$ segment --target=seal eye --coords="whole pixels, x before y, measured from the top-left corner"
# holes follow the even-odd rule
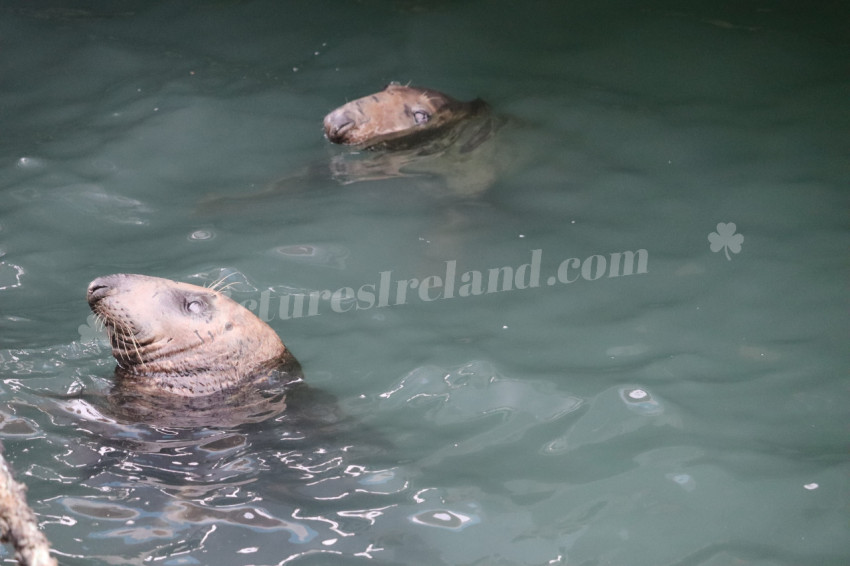
[[[422,110],[415,110],[413,113],[414,119],[416,124],[420,124],[427,123],[430,118],[430,114]]]
[[[205,304],[201,301],[196,299],[192,299],[187,301],[185,305],[186,311],[193,314],[199,314],[205,311]]]

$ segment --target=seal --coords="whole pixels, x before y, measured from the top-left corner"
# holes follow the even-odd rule
[[[381,91],[352,101],[328,113],[323,121],[325,135],[329,141],[338,144],[355,146],[360,149],[377,149],[400,150],[423,146],[436,139],[445,138],[457,125],[471,122],[473,118],[490,116],[489,107],[482,99],[462,102],[434,89],[402,85],[393,81]],[[472,136],[465,140],[461,152],[469,151],[487,139],[492,132],[493,122],[486,120],[479,123]]]
[[[460,101],[434,89],[403,85],[393,82],[380,91],[345,104],[327,114],[323,121],[325,137],[332,143],[347,146],[355,151],[332,157],[331,176],[344,185],[362,181],[417,177],[421,180],[433,179],[457,195],[472,196],[481,192],[493,184],[505,162],[512,160],[498,154],[498,144],[487,143],[507,121],[494,114],[487,103],[479,98],[466,102]]]
[[[217,290],[161,278],[135,274],[116,274],[97,278],[89,284],[87,295],[88,303],[109,334],[113,355],[118,364],[116,370],[117,384],[122,391],[145,397],[203,398],[215,395],[230,395],[249,385],[296,382],[301,379],[301,366],[273,330],[248,310]]]
[[[505,147],[494,139],[508,120],[491,111],[490,105],[480,98],[465,102],[433,89],[404,85],[394,82],[377,92],[349,102],[328,113],[323,120],[324,137],[331,143],[343,147],[344,151],[334,151],[330,159],[307,165],[297,174],[284,177],[258,192],[215,197],[205,201],[204,209],[218,212],[225,208],[230,216],[235,206],[262,205],[263,209],[251,211],[255,215],[272,212],[278,218],[278,209],[263,201],[285,195],[288,200],[295,195],[310,195],[315,188],[323,188],[330,181],[346,186],[362,182],[404,180],[405,186],[434,195],[465,198],[474,197],[488,189],[517,161],[517,151],[512,145]]]

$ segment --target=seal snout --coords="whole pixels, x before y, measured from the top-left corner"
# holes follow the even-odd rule
[[[98,278],[91,282],[87,291],[87,302],[92,306],[103,298],[108,294],[112,287],[104,280],[106,278]]]
[[[89,306],[93,307],[101,300],[120,292],[123,287],[127,285],[127,281],[144,278],[144,276],[136,275],[129,275],[125,273],[116,273],[112,275],[105,275],[96,279],[90,283],[86,296],[89,302]]]
[[[327,115],[324,121],[325,136],[333,143],[343,143],[345,140],[345,133],[353,127],[356,122],[352,116],[347,112],[340,112],[336,111]]]

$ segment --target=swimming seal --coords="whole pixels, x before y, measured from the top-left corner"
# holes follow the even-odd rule
[[[479,193],[493,184],[506,158],[498,155],[498,144],[487,143],[506,122],[504,118],[494,115],[487,103],[478,98],[465,103],[433,89],[391,83],[381,91],[352,101],[330,112],[323,120],[325,137],[333,143],[348,146],[355,151],[332,157],[331,172],[334,179],[343,184],[400,177],[436,180],[449,188],[451,193],[468,196]]]
[[[346,151],[334,152],[329,161],[308,165],[298,174],[282,178],[259,192],[206,199],[205,208],[227,208],[229,214],[241,203],[255,203],[284,194],[288,197],[310,191],[304,187],[323,185],[327,181],[348,185],[369,181],[400,179],[412,180],[411,185],[433,193],[469,197],[479,194],[491,186],[516,160],[516,151],[512,148],[504,149],[493,139],[508,120],[493,113],[487,103],[479,98],[465,103],[434,89],[403,85],[393,82],[378,92],[349,102],[328,113],[323,120],[324,137],[332,143],[346,147]],[[265,206],[263,211],[277,209]]]
[[[87,300],[92,310],[108,330],[113,354],[118,364],[116,375],[123,390],[149,397],[199,398],[236,391],[248,384],[298,381],[301,377],[300,365],[273,330],[248,310],[217,290],[161,278],[134,274],[115,274],[94,279],[88,287]]]
[[[460,124],[472,122],[475,117],[490,117],[489,107],[481,98],[467,102],[462,102],[433,89],[402,85],[393,81],[381,91],[352,101],[330,112],[323,120],[325,135],[329,141],[338,144],[356,146],[361,149],[382,149],[397,150],[418,147],[445,136]],[[469,151],[485,140],[492,132],[493,123],[487,120],[479,122],[468,139],[462,140],[465,147],[460,151]]]

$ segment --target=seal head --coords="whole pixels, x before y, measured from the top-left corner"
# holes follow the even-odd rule
[[[227,392],[249,383],[255,383],[274,375],[274,379],[294,381],[300,379],[300,366],[272,329],[244,307],[216,290],[150,276],[131,274],[115,274],[94,279],[88,287],[87,300],[92,310],[103,323],[109,334],[113,355],[118,363],[116,374],[125,385],[138,392],[153,395],[169,395],[190,398]]]
[[[442,135],[456,124],[480,113],[488,111],[486,103],[479,99],[468,102],[462,102],[435,90],[391,83],[381,91],[350,102],[329,113],[324,119],[324,129],[326,138],[335,144],[354,145],[361,149],[406,149],[418,146]]]

